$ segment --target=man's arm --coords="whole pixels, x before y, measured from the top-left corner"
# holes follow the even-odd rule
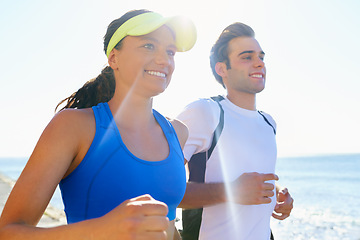
[[[198,208],[225,202],[232,202],[247,205],[251,205],[266,204],[271,202],[270,197],[274,196],[274,185],[265,181],[278,180],[278,177],[274,174],[245,173],[235,180],[236,181],[225,183],[202,183],[188,182],[185,195],[179,207],[184,208]]]
[[[202,208],[200,207],[216,204],[225,202],[225,185],[222,183],[204,183],[188,182],[186,187],[186,191],[184,196],[179,206],[179,207],[184,208]]]

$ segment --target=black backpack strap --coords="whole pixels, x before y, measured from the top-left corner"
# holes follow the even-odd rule
[[[222,132],[224,125],[224,111],[220,103],[218,103],[224,99],[221,95],[210,98],[215,101],[216,101],[220,108],[220,115],[219,122],[217,126],[214,131],[212,140],[211,145],[207,151],[198,153],[193,155],[188,163],[189,171],[189,181],[201,183],[205,181],[205,177],[206,163],[210,157],[215,147]],[[183,240],[198,240],[200,228],[202,220],[202,216],[203,208],[196,209],[182,209],[182,218],[183,230],[181,231],[181,235]]]
[[[215,147],[222,132],[224,125],[224,111],[220,103],[220,101],[224,100],[224,99],[221,95],[214,97],[210,97],[215,101],[216,101],[220,109],[220,117],[219,122],[213,134],[212,143],[208,151],[207,161],[209,159]]]
[[[213,133],[213,137],[211,143],[211,145],[207,151],[198,153],[193,155],[188,163],[189,171],[189,181],[196,182],[204,182],[205,175],[206,165],[207,160],[209,159],[213,151],[222,132],[224,125],[224,111],[220,103],[220,101],[224,100],[224,99],[221,95],[210,98],[216,101],[219,106],[220,110],[220,115],[219,122]]]
[[[276,129],[274,127],[265,116],[262,111],[258,111],[258,112],[264,119],[267,124],[271,126],[275,135],[276,135]]]

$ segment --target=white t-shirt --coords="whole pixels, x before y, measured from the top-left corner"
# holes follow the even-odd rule
[[[275,136],[273,129],[257,111],[252,111],[240,108],[226,98],[220,102],[224,110],[224,127],[217,144],[210,158],[207,163],[205,178],[205,183],[227,182],[235,180],[245,172],[274,173],[277,155],[277,150]],[[221,239],[252,240],[270,240],[270,218],[276,203],[276,198],[274,195],[270,204],[254,205],[242,205],[229,202],[208,207],[204,207],[200,232],[199,240],[217,240]],[[210,146],[212,139],[212,135],[219,121],[220,113],[220,109],[216,102],[210,99],[200,99],[188,105],[177,118],[185,123],[189,129],[189,137],[184,148],[184,156],[188,161],[193,154],[207,150]],[[263,113],[272,126],[276,128],[276,124],[270,115]],[[274,180],[269,182],[274,184]]]

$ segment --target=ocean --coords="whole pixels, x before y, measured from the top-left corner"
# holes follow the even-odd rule
[[[279,184],[288,188],[290,193],[294,199],[294,208],[290,217],[282,221],[271,219],[271,227],[276,240],[360,240],[360,154],[344,155],[318,156],[304,157],[278,158],[276,173],[280,176]],[[0,173],[13,179],[17,179],[26,162],[27,158],[0,158]],[[54,196],[51,201],[52,205],[63,210],[63,206],[59,189],[57,189]]]
[[[333,240],[360,240],[360,154],[354,154],[350,155],[344,155],[322,156],[289,158],[278,158],[276,173],[280,176],[279,184],[288,188],[294,200],[294,208],[290,217],[284,221],[272,220],[271,225],[276,239],[316,240],[320,239]]]

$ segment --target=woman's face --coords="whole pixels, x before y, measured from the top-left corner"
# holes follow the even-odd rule
[[[174,56],[176,52],[175,39],[173,32],[165,25],[150,33],[142,36],[128,36],[123,39],[122,46],[119,50],[114,49],[114,55],[109,57],[109,62],[113,63],[109,65],[114,69],[117,87],[123,90],[132,90],[150,97],[154,96],[164,91],[168,85],[175,67]]]

